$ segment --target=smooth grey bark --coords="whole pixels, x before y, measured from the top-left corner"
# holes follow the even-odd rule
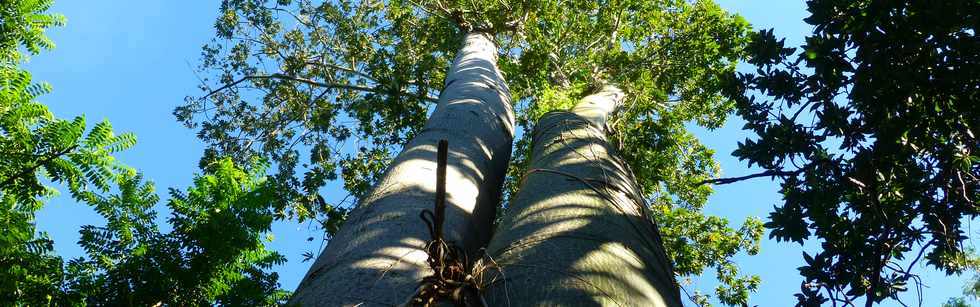
[[[515,196],[488,247],[488,253],[501,270],[487,269],[483,279],[485,298],[491,306],[681,306],[680,295],[657,228],[650,216],[644,200],[629,169],[606,139],[605,128],[607,118],[624,99],[623,91],[608,85],[598,93],[585,98],[570,112],[552,112],[543,116],[534,128],[529,168],[519,191]]]
[[[364,198],[312,266],[289,303],[306,306],[391,306],[402,303],[414,292],[420,280],[432,272],[426,263],[425,242],[430,239],[426,226],[419,217],[421,210],[433,208],[436,186],[436,148],[439,139],[448,139],[446,219],[443,236],[473,253],[488,241],[511,151],[514,123],[509,91],[496,64],[497,49],[490,35],[483,33],[468,33],[450,69],[438,104],[422,130],[404,148],[369,195]]]

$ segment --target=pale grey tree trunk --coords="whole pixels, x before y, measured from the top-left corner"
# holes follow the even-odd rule
[[[585,98],[570,112],[554,112],[544,115],[537,124],[532,135],[532,149],[528,172],[488,247],[488,253],[501,269],[502,273],[489,268],[484,276],[485,296],[491,306],[681,306],[679,292],[655,224],[649,218],[649,213],[631,172],[615,150],[607,141],[605,130],[607,117],[624,99],[623,91],[608,85],[598,93]]]
[[[448,139],[449,153],[447,173],[447,203],[444,237],[474,252],[488,241],[510,155],[513,136],[514,117],[509,98],[509,91],[496,64],[497,49],[490,35],[483,33],[468,33],[451,67],[437,106],[424,127],[394,160],[378,184],[361,203],[319,256],[297,289],[291,301],[304,306],[390,306],[402,303],[415,291],[419,281],[431,271],[427,265],[424,244],[430,238],[426,226],[419,217],[421,210],[433,208],[436,185],[436,148],[439,139]]]

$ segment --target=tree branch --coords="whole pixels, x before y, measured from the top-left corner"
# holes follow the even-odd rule
[[[264,79],[277,79],[293,81],[320,87],[336,89],[342,89],[373,93],[378,94],[386,94],[387,92],[377,87],[369,87],[338,83],[328,83],[320,82],[310,79],[277,73],[269,75],[260,75],[246,76],[212,91],[201,97],[202,99],[207,98],[219,92],[235,86],[247,80]],[[432,97],[419,95],[406,92],[400,92],[427,102],[437,103],[439,99]]]
[[[324,62],[324,61],[309,61],[305,64],[310,65],[320,66],[324,67],[343,71],[360,76],[373,81],[377,80],[372,76],[364,72],[356,70],[352,68],[345,67],[338,65]]]
[[[728,184],[736,182],[760,177],[777,176],[788,176],[797,175],[803,172],[806,168],[805,167],[794,171],[772,170],[768,170],[764,172],[743,176],[738,177],[722,178],[718,178],[705,180],[700,182],[695,185],[697,186],[708,184]]]
[[[20,172],[15,175],[4,180],[0,185],[0,191],[9,184],[13,183],[17,178],[21,178],[34,173],[38,168],[49,163],[55,159],[69,153],[78,147],[78,143],[63,150],[50,155],[31,167],[24,170]]]

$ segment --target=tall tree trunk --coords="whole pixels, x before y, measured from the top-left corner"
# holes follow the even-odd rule
[[[420,212],[433,206],[436,188],[436,151],[438,139],[448,139],[449,153],[447,173],[447,202],[444,235],[447,241],[454,241],[472,252],[485,245],[489,237],[510,155],[513,136],[514,117],[509,98],[509,91],[496,64],[497,49],[489,34],[473,32],[465,35],[463,44],[450,69],[438,105],[424,127],[394,160],[384,176],[358,207],[320,255],[298,287],[291,301],[306,306],[390,306],[404,302],[415,290],[420,280],[431,272],[426,262],[425,242],[430,239],[427,227],[420,219]]]
[[[607,117],[624,99],[623,91],[608,85],[598,93],[585,98],[570,112],[554,112],[543,115],[534,130],[529,169],[519,190],[489,245],[488,252],[501,271],[487,270],[484,280],[486,300],[493,306],[681,306],[679,293],[656,226],[651,220],[643,198],[630,171],[606,138],[605,130]]]

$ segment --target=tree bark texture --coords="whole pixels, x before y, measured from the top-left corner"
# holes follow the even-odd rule
[[[438,104],[422,130],[409,142],[394,160],[380,181],[351,214],[349,218],[314,263],[291,299],[291,303],[307,306],[391,306],[402,303],[414,292],[420,280],[432,272],[426,263],[425,242],[431,238],[427,227],[419,217],[422,210],[432,209],[436,190],[436,150],[439,139],[448,140],[446,219],[443,234],[447,241],[454,241],[472,254],[488,242],[511,152],[514,127],[514,118],[509,91],[496,64],[497,49],[490,35],[483,33],[468,33],[450,69]]]
[[[598,93],[585,98],[570,112],[552,112],[543,116],[534,128],[529,169],[520,188],[489,245],[488,253],[501,270],[487,269],[483,279],[485,297],[491,306],[681,306],[679,291],[674,280],[671,264],[666,256],[661,239],[631,172],[607,139],[605,132],[606,120],[624,98],[623,91],[608,85]]]

